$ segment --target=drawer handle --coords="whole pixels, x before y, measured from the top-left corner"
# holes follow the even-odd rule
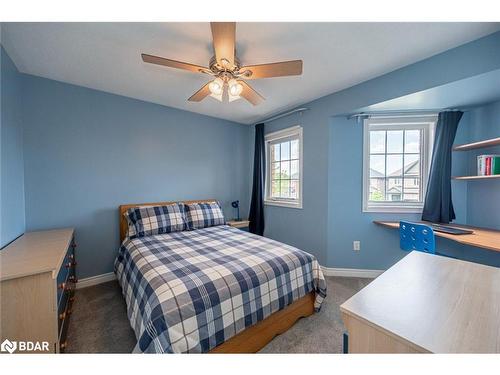
[[[64,320],[67,317],[72,313],[72,310],[67,310],[59,314],[59,318],[60,320]]]

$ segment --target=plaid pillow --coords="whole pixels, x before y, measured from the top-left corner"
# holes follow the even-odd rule
[[[161,206],[145,206],[130,208],[124,213],[128,222],[128,234],[129,238],[143,237],[152,235],[169,233],[186,230],[188,229],[185,213],[185,208],[184,204],[176,204]]]
[[[200,203],[186,204],[186,212],[187,222],[189,230],[199,229],[214,226],[221,225],[225,225],[225,219],[220,206],[218,202],[211,202],[209,203]]]

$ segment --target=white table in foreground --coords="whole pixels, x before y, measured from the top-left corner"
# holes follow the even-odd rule
[[[342,317],[349,333],[349,353],[410,353],[415,352],[448,353],[500,353],[500,269],[492,267],[445,257],[417,252],[412,252],[343,304],[341,306]]]

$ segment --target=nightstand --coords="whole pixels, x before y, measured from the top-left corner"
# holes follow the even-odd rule
[[[238,221],[234,220],[229,220],[228,222],[227,220],[227,225],[237,228],[241,229],[246,228],[250,227],[249,226],[250,221],[248,220],[242,220]]]

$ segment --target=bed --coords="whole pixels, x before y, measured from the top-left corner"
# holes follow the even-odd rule
[[[300,318],[308,316],[319,310],[326,295],[326,284],[318,262],[312,255],[282,243],[225,225],[131,239],[127,237],[127,223],[123,214],[131,207],[166,205],[176,202],[158,202],[120,206],[120,236],[122,243],[115,262],[115,271],[126,301],[129,320],[138,340],[134,353],[246,353],[257,352],[277,335],[286,331]],[[215,200],[187,201],[182,203],[211,202]]]

